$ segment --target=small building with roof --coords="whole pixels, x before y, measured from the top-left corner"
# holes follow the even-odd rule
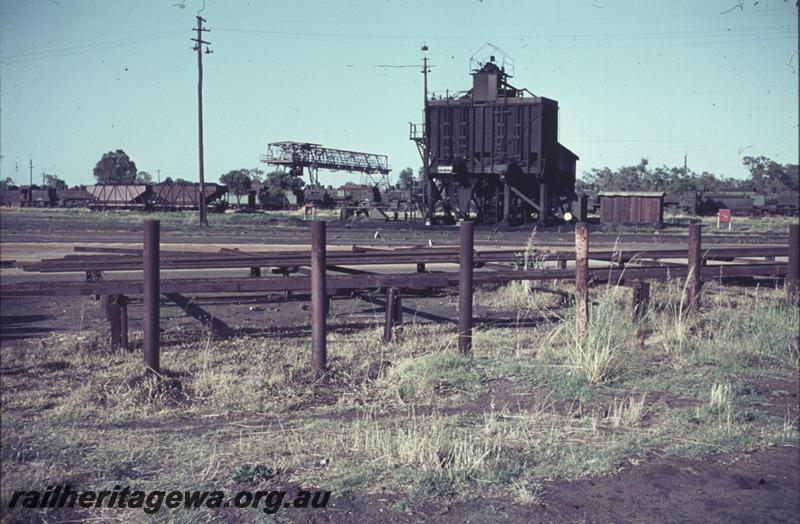
[[[600,207],[600,222],[608,224],[646,224],[661,225],[663,221],[664,192],[620,191],[601,191],[598,195]]]

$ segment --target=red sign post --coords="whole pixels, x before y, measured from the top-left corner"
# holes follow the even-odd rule
[[[732,214],[730,209],[719,209],[717,219],[717,228],[720,229],[720,224],[727,223],[729,231],[731,229],[732,219]]]

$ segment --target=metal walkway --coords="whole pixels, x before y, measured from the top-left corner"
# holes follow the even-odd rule
[[[286,141],[267,144],[267,154],[261,156],[261,162],[297,170],[297,175],[302,175],[302,168],[308,169],[312,179],[312,184],[317,184],[317,169],[358,172],[368,175],[375,174],[385,176],[389,174],[388,159],[385,155],[327,148],[319,144],[299,142]]]

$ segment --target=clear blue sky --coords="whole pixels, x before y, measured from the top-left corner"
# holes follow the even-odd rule
[[[691,169],[738,177],[747,175],[740,162],[744,155],[765,155],[785,164],[798,162],[798,14],[794,0],[624,1],[594,0],[572,1],[268,1],[207,0],[204,12],[214,53],[205,57],[205,163],[208,182],[231,169],[257,166],[268,142],[287,140],[310,141],[333,147],[387,154],[395,177],[402,167],[421,165],[416,148],[408,139],[408,121],[421,121],[422,77],[419,67],[376,67],[420,64],[420,43],[427,42],[431,61],[430,88],[435,91],[469,89],[469,57],[487,41],[499,47],[516,61],[514,85],[560,101],[560,141],[580,156],[579,173],[597,167],[635,164],[644,156],[653,164],[682,165],[685,152]],[[27,184],[29,159],[33,159],[35,180],[46,170],[72,183],[93,183],[92,168],[105,151],[122,148],[143,171],[197,180],[196,56],[190,49],[195,12],[203,7],[203,0],[144,1],[0,0],[0,109],[1,175]],[[331,174],[322,179],[333,184],[359,179],[357,175]]]

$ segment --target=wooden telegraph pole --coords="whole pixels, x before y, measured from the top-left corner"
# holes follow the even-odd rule
[[[433,185],[430,172],[430,161],[428,129],[429,125],[428,96],[428,73],[430,72],[427,54],[428,48],[424,43],[421,49],[423,53],[423,67],[422,72],[424,76],[424,109],[423,138],[424,142],[423,157],[423,187],[424,193],[423,198],[425,209],[425,214],[424,221],[426,226],[432,225],[434,212],[433,197]]]
[[[192,29],[198,34],[195,38],[190,39],[196,43],[192,50],[197,52],[198,68],[198,123],[199,145],[199,180],[200,184],[199,205],[199,215],[201,228],[208,227],[204,174],[203,130],[202,95],[203,70],[202,59],[203,54],[209,54],[213,52],[209,49],[210,42],[202,40],[202,33],[211,31],[201,25],[207,21],[198,15],[196,17],[198,26]],[[205,52],[202,51],[202,44],[206,44],[206,48]]]

